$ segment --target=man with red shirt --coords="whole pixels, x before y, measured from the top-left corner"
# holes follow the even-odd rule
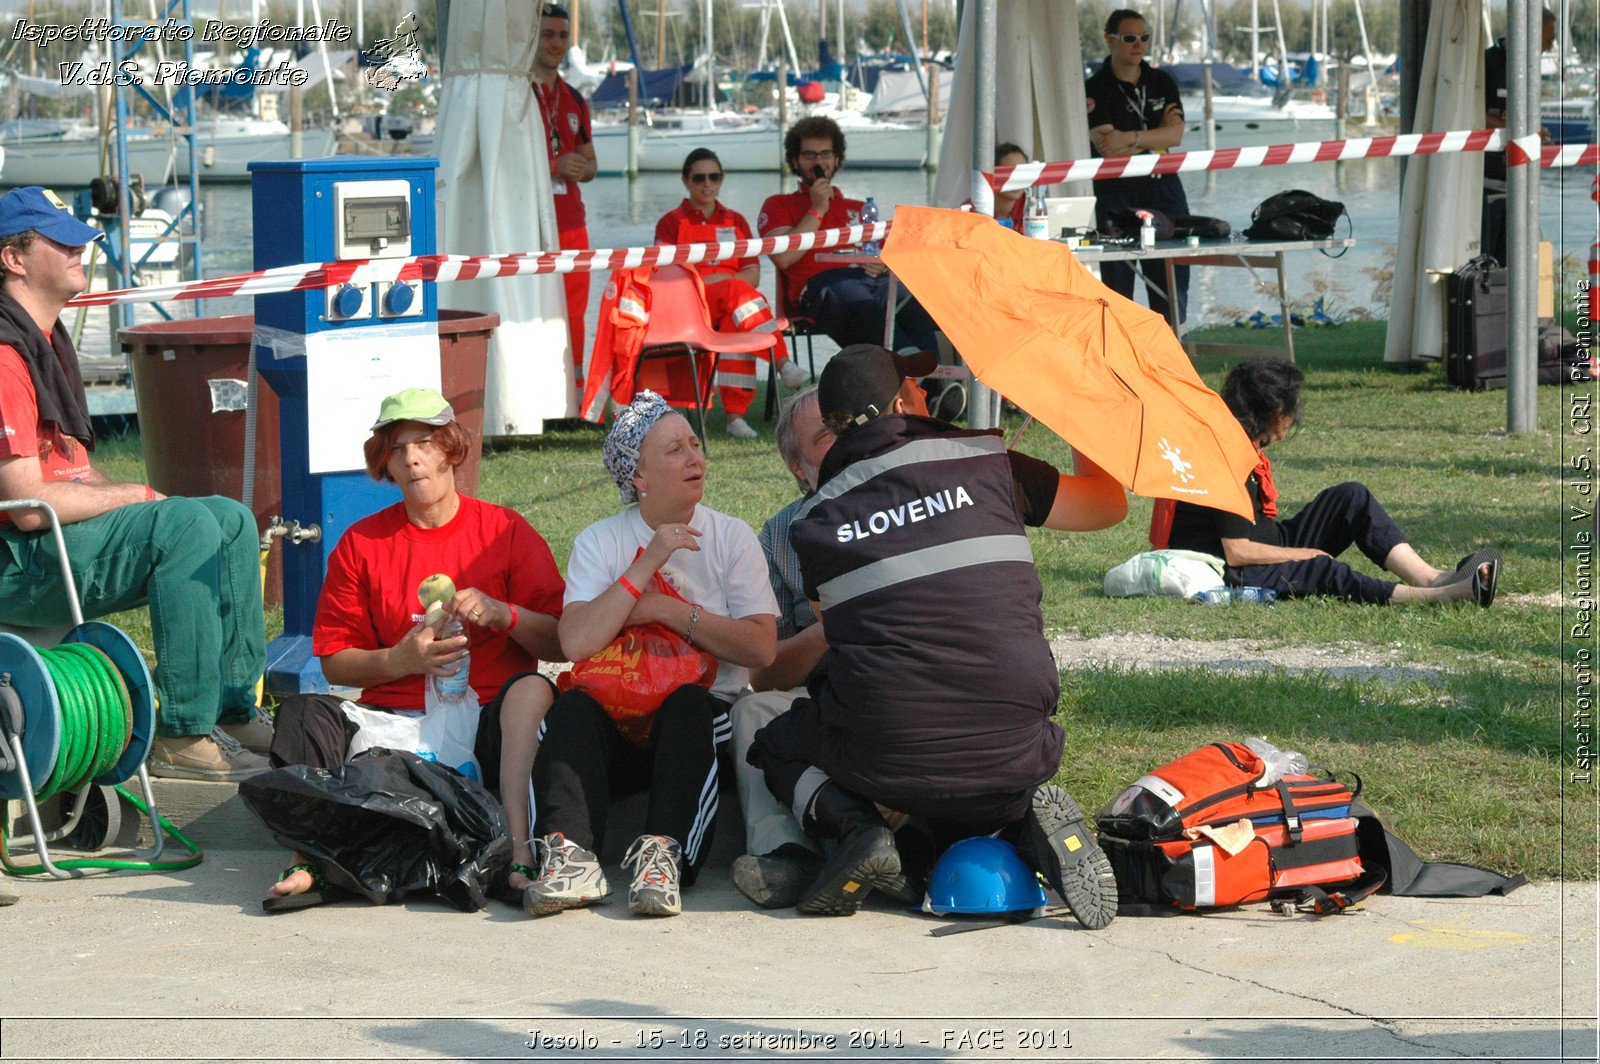
[[[236,781],[266,769],[266,761],[232,740],[265,750],[271,727],[251,719],[265,654],[257,527],[250,510],[227,498],[167,498],[144,484],[113,482],[93,468],[89,455],[96,446],[75,350],[58,317],[69,300],[88,287],[82,264],[83,248],[102,233],[78,221],[52,192],[31,186],[0,196],[0,499],[42,499],[58,516],[84,616],[99,616],[149,604],[157,667],[154,675],[161,709],[148,765],[153,775],[220,781]],[[0,517],[0,624],[69,625],[72,615],[47,517],[40,509],[18,509]]]
[[[883,265],[836,266],[816,262],[816,251],[789,251],[770,256],[780,273],[785,304],[812,320],[841,347],[861,343],[882,344],[889,297],[889,280]],[[845,197],[831,182],[845,160],[845,137],[835,122],[825,116],[810,116],[797,121],[785,135],[785,155],[792,172],[801,180],[799,189],[767,198],[757,221],[762,237],[806,233],[858,224],[863,202]],[[936,327],[928,314],[914,299],[907,299],[896,312],[896,347],[936,350]]]
[[[571,41],[569,11],[557,4],[547,2],[542,7],[538,41],[530,77],[534,98],[542,117],[550,166],[559,244],[562,249],[583,249],[589,246],[585,208],[578,185],[595,179],[598,164],[592,142],[589,109],[583,98],[558,75]],[[571,272],[564,275],[569,331],[576,386],[581,394],[584,383],[583,355],[585,336],[584,320],[589,298],[589,273]]]

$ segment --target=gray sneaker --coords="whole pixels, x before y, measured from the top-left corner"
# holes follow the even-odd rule
[[[633,869],[634,875],[629,890],[628,902],[630,911],[637,915],[674,916],[681,914],[680,879],[682,856],[680,845],[666,836],[644,835],[638,838],[623,859],[623,866]]]
[[[807,889],[821,871],[825,861],[820,855],[791,841],[764,855],[743,855],[735,859],[731,870],[736,888],[751,901],[765,909],[793,908],[804,898]]]
[[[607,896],[610,890],[599,860],[595,854],[569,841],[561,833],[554,833],[539,841],[542,854],[538,878],[523,892],[523,908],[531,916],[549,915],[566,909],[584,906]]]
[[[184,779],[208,782],[236,783],[269,770],[270,766],[266,759],[249,751],[226,733],[215,730],[210,735],[166,738],[157,738],[153,741],[147,763],[149,774],[154,777]]]

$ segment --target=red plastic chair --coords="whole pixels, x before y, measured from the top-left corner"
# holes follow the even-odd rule
[[[713,326],[701,291],[689,269],[680,265],[669,265],[653,269],[650,279],[652,296],[650,316],[639,361],[687,356],[694,392],[702,445],[707,445],[705,415],[718,356],[722,353],[752,353],[772,348],[786,323],[780,320],[774,332],[719,332]],[[711,357],[702,381],[702,356]]]

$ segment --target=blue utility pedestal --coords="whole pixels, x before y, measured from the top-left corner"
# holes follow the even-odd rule
[[[268,646],[266,687],[276,695],[329,690],[311,647],[312,626],[329,554],[350,524],[400,499],[396,486],[367,477],[359,452],[338,463],[350,468],[313,472],[310,414],[328,396],[308,396],[307,345],[330,340],[323,333],[338,332],[340,344],[359,343],[361,333],[370,333],[375,353],[399,330],[413,330],[437,322],[436,286],[430,282],[372,281],[357,273],[351,282],[329,288],[260,296],[255,298],[256,358],[260,373],[279,398],[283,520],[302,534],[283,536],[284,634]],[[253,180],[254,268],[259,270],[305,263],[388,259],[435,254],[435,158],[339,157],[250,163]],[[377,417],[377,403],[372,401],[366,424]]]

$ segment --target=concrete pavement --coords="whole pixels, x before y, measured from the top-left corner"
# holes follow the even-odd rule
[[[6,941],[0,1059],[496,1059],[1121,1060],[1170,1059],[1427,1060],[1596,1059],[1596,884],[1535,883],[1502,900],[1372,899],[1362,912],[1324,919],[1279,917],[1260,906],[1215,915],[1119,919],[1103,932],[1084,932],[1069,917],[935,938],[936,919],[878,907],[843,920],[756,911],[733,888],[724,865],[709,869],[675,920],[630,918],[620,870],[608,905],[537,920],[496,902],[484,913],[464,914],[427,899],[379,909],[359,901],[267,917],[258,900],[283,863],[282,854],[258,850],[213,851],[198,869],[170,875],[117,874],[70,882],[12,881],[24,899],[0,914]]]

